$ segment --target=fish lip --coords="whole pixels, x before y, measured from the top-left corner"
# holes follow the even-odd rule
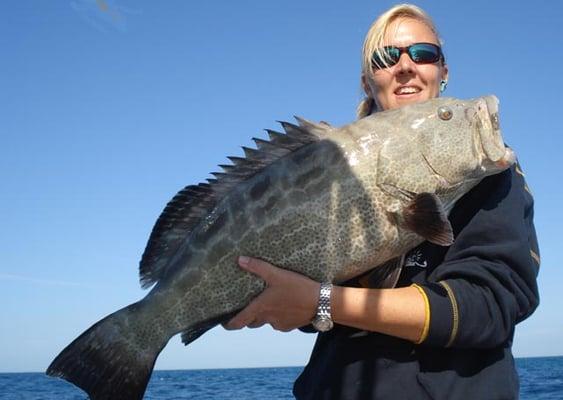
[[[508,147],[505,147],[505,152],[503,156],[498,160],[494,164],[499,168],[503,170],[509,167],[514,164],[516,160],[516,156],[513,150]]]
[[[496,96],[492,95],[488,95],[483,97],[484,104],[486,107],[488,117],[486,119],[491,125],[492,129],[496,132],[500,132],[499,113],[499,100]]]
[[[478,150],[483,152],[483,156],[496,166],[499,161],[498,166],[503,165],[504,161],[508,162],[509,158],[506,151],[507,146],[503,143],[499,123],[499,101],[497,97],[493,95],[480,97],[477,101],[477,109],[475,115],[477,124],[477,128],[479,132]]]
[[[486,96],[478,99],[477,104],[477,118],[481,121],[483,131],[493,130],[492,122],[490,117],[494,110],[498,114],[498,107],[496,111],[495,110],[495,105],[493,101]]]
[[[486,105],[492,127],[496,131],[500,131],[499,118],[499,100],[496,96],[492,95],[487,95],[489,96],[484,96],[483,101],[484,99]]]
[[[498,114],[499,108],[499,99],[494,95],[488,95],[483,97],[483,99],[488,110],[490,115]]]

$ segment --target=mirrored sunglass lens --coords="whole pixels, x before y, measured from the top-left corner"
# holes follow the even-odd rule
[[[379,69],[384,68],[385,68],[385,64],[381,57],[380,56],[376,50],[373,54],[372,59],[372,66]]]
[[[400,56],[400,50],[395,47],[386,47],[382,49],[377,50],[373,53],[372,60],[373,66],[377,68],[385,68],[396,64]]]
[[[409,48],[409,54],[414,62],[421,63],[433,63],[439,60],[440,56],[438,48],[430,45],[424,44],[417,44],[419,45],[414,45]]]
[[[399,60],[400,56],[400,50],[396,47],[389,46],[384,48],[387,55],[388,60],[394,64],[395,63]]]

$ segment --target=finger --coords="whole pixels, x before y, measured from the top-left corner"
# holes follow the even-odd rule
[[[253,329],[262,327],[267,322],[263,321],[255,320],[247,325],[247,327]]]
[[[246,314],[247,313],[241,312],[228,322],[224,325],[227,330],[238,330],[243,328],[253,321],[252,317],[246,315]]]
[[[250,257],[245,256],[241,256],[238,258],[238,262],[241,268],[258,276],[268,283],[275,275],[278,269],[278,268],[267,262],[262,260]]]
[[[224,325],[226,330],[234,330],[241,329],[246,326],[252,323],[256,318],[256,313],[257,307],[255,302],[251,302],[251,303],[228,322]]]
[[[273,321],[269,323],[272,327],[274,329],[281,332],[288,332],[292,330],[294,328],[292,328],[287,325],[283,324],[279,321]]]
[[[247,326],[247,320],[244,316],[240,316],[238,313],[237,315],[227,322],[227,323],[223,324],[223,327],[227,330],[239,330]]]

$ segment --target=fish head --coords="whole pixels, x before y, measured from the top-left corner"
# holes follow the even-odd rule
[[[407,106],[381,116],[394,123],[389,131],[393,133],[384,140],[377,158],[378,167],[377,186],[390,196],[386,198],[387,210],[398,224],[434,243],[441,245],[450,245],[453,241],[453,232],[447,217],[457,200],[479,183],[484,177],[498,173],[510,167],[515,161],[515,154],[504,144],[499,125],[498,101],[494,95],[470,100],[461,100],[450,98],[440,98]]]
[[[515,161],[515,155],[503,142],[499,124],[498,101],[494,95],[470,100],[462,100],[450,98],[438,98],[382,113],[379,117],[392,134],[385,139],[377,157],[378,169],[377,183],[384,191],[403,202],[412,200],[416,194],[427,192],[438,194],[447,212],[451,209],[455,201],[477,184],[486,176],[498,173],[510,167]]]
[[[432,100],[421,105],[420,116],[410,126],[416,138],[417,144],[430,169],[437,175],[444,179],[446,185],[455,185],[468,180],[479,180],[486,176],[495,174],[509,168],[515,161],[515,156],[512,150],[505,146],[500,130],[498,100],[495,96],[487,96],[471,100],[460,100],[449,98],[441,98]]]

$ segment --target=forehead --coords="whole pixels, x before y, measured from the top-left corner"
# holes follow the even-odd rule
[[[384,40],[384,45],[407,46],[413,43],[421,42],[425,42],[439,44],[437,37],[428,25],[421,21],[411,18],[399,18],[390,23],[385,33]]]

